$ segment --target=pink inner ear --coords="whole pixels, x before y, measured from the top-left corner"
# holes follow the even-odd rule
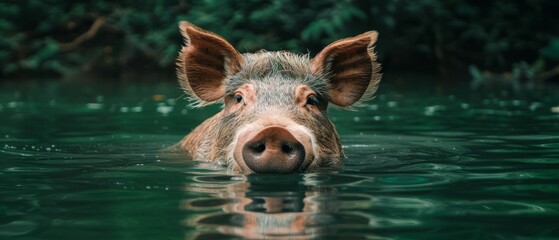
[[[209,50],[201,50],[194,46],[186,49],[183,62],[185,74],[189,85],[193,92],[201,99],[208,102],[219,100],[223,95],[225,90],[223,82],[226,76],[224,65],[225,62],[223,57],[218,54],[209,53]]]
[[[181,32],[186,39],[186,45],[182,50],[178,59],[179,75],[182,87],[188,92],[192,93],[204,102],[213,102],[222,98],[225,92],[225,80],[227,76],[239,70],[241,61],[241,56],[226,40],[219,36],[196,27],[190,23],[182,22],[180,24]]]
[[[339,40],[329,45],[317,55],[313,61],[313,71],[320,73],[325,73],[331,76],[328,80],[329,88],[328,93],[330,101],[338,106],[345,107],[349,106],[360,100],[370,89],[373,93],[377,88],[371,89],[371,83],[376,87],[380,79],[378,73],[378,65],[375,61],[376,59],[373,48],[377,36],[376,32],[368,32],[355,37]]]

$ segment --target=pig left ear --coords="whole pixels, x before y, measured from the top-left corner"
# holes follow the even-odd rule
[[[177,73],[181,87],[199,105],[205,105],[220,100],[225,94],[225,88],[228,77],[240,70],[240,66],[242,62],[242,57],[230,43],[220,36],[197,27],[190,23],[184,21],[179,23],[180,31],[185,40],[185,45],[181,50],[177,59]]]
[[[378,34],[376,31],[370,31],[357,36],[336,41],[324,48],[312,61],[312,70],[316,74],[325,76],[328,87],[327,93],[329,101],[341,107],[347,107],[361,100],[366,100],[372,97],[376,91],[381,78],[380,69],[380,64],[376,62],[377,58],[374,49]]]

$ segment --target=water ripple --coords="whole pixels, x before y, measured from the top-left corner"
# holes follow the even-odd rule
[[[14,237],[27,235],[35,230],[39,227],[39,224],[33,221],[21,220],[17,220],[1,225],[0,226],[0,236],[7,237]]]
[[[481,201],[456,201],[451,203],[452,208],[448,208],[445,212],[450,215],[510,215],[538,214],[550,211],[550,209],[534,204],[519,202],[503,200],[485,200]]]

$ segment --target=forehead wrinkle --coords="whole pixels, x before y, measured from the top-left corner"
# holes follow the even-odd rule
[[[255,76],[259,76],[264,77],[268,75],[274,75],[278,74],[295,78],[302,78],[306,75],[312,75],[311,65],[311,61],[308,55],[299,55],[288,52],[273,52],[261,51],[256,53],[243,55],[244,60],[239,75],[245,78],[255,78]]]
[[[245,83],[251,83],[255,84],[261,82],[265,84],[275,85],[280,84],[288,84],[290,85],[294,83],[307,85],[312,89],[320,93],[324,93],[326,88],[326,83],[322,76],[314,74],[311,69],[311,61],[308,55],[300,55],[288,52],[275,52],[259,51],[261,52],[243,54],[243,63],[239,72],[230,77],[227,83],[226,93],[230,94]]]
[[[268,78],[261,81],[256,82],[255,87],[256,96],[257,100],[256,107],[264,110],[273,108],[276,109],[280,108],[285,110],[293,108],[295,101],[295,89],[298,84],[296,81],[284,81],[287,79],[278,79]]]

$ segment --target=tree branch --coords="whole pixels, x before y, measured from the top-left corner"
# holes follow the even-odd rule
[[[80,45],[84,42],[94,37],[98,31],[104,24],[106,22],[106,18],[104,17],[99,17],[95,19],[95,20],[89,29],[89,30],[79,36],[72,41],[67,43],[60,43],[59,46],[59,50],[62,51],[69,51],[74,49]]]
[[[537,79],[541,81],[543,81],[553,77],[559,75],[559,65],[558,65],[553,68],[547,71],[541,73],[537,75]]]

